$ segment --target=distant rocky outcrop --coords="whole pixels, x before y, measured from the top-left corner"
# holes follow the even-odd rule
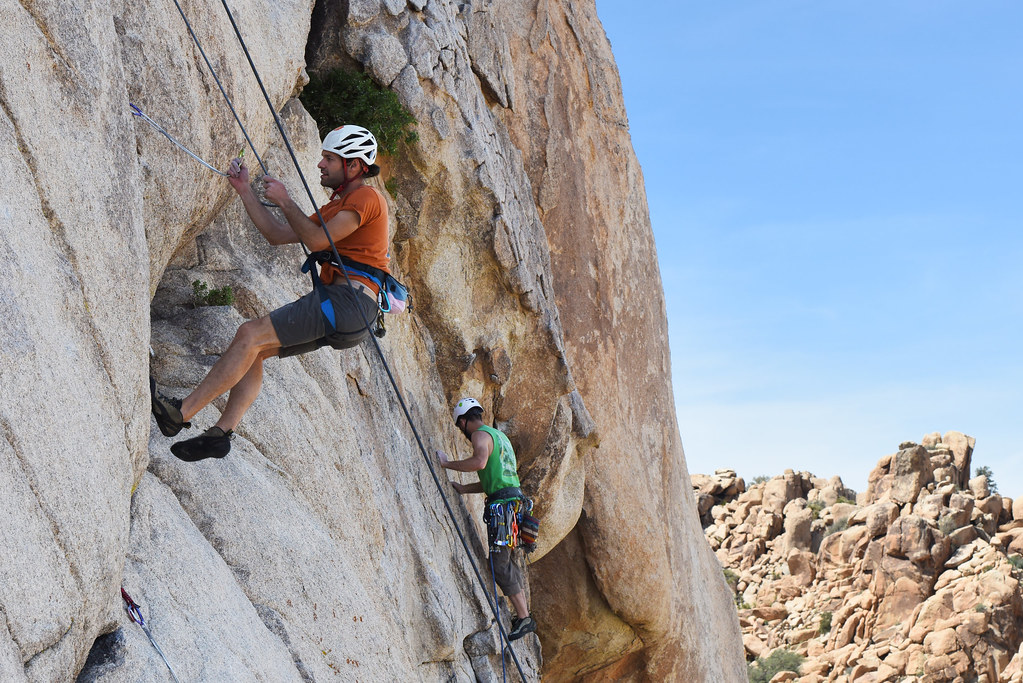
[[[857,496],[836,477],[825,479],[793,470],[749,487],[732,469],[691,476],[706,537],[734,590],[748,660],[765,657],[779,649],[806,656],[799,673],[778,673],[773,681],[887,683],[899,681],[1020,683],[1023,679],[1023,555],[1023,498],[1014,500],[991,492],[986,476],[968,477],[975,440],[959,432],[927,434],[920,443],[903,442],[896,453],[882,458],[869,476],[867,490]]]

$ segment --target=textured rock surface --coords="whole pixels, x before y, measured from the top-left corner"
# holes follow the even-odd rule
[[[259,316],[307,291],[298,249],[270,249],[254,232],[226,184],[130,115],[126,102],[136,102],[199,155],[223,167],[243,140],[172,4],[150,2],[73,4],[44,0],[3,5],[0,146],[8,181],[0,216],[0,336],[0,498],[7,521],[0,528],[0,680],[167,680],[165,666],[140,630],[122,612],[118,590],[123,584],[140,604],[154,634],[181,680],[492,680],[501,666],[485,600],[371,346],[268,363],[263,387],[224,461],[187,465],[174,459],[148,417],[147,347],[156,352],[151,372],[177,396],[202,377],[244,319]],[[316,179],[317,131],[294,97],[305,81],[303,67],[361,66],[379,83],[393,87],[419,120],[420,144],[384,164],[399,189],[393,203],[392,254],[396,271],[413,288],[417,311],[391,320],[382,347],[429,447],[464,453],[446,408],[457,395],[477,394],[516,443],[526,484],[545,523],[529,587],[542,630],[515,646],[525,670],[551,679],[742,680],[742,642],[726,585],[701,533],[674,416],[663,305],[639,168],[631,149],[616,69],[592,3],[513,2],[238,0],[231,8],[310,177]],[[219,3],[193,2],[184,7],[270,170],[301,196],[300,187]],[[234,289],[235,307],[191,307],[194,279]],[[476,558],[481,557],[478,495],[454,506]],[[198,430],[214,422],[220,401],[195,417]]]
[[[837,500],[857,496],[837,482],[827,484],[807,473],[787,472],[736,497],[720,493],[705,520],[708,540],[734,584],[747,657],[752,662],[781,648],[805,656],[801,669],[784,679],[804,683],[868,681],[890,683],[912,680],[954,683],[973,681],[1017,683],[1023,679],[1023,591],[1021,587],[1023,557],[1011,546],[1019,527],[1012,514],[1013,504],[979,486],[960,491],[970,480],[968,474],[974,440],[957,432],[925,436],[922,445],[903,443],[897,456],[885,456],[872,473],[870,486],[857,507]],[[812,485],[804,500],[795,499],[785,507],[786,530],[811,510],[826,533],[815,553],[792,548],[788,533],[776,537],[773,529],[752,523],[765,512],[754,500],[771,501],[768,491],[791,491]],[[957,469],[934,481],[932,474],[952,461],[952,452],[959,451]],[[741,480],[733,475],[714,483],[720,492]],[[826,488],[843,491],[841,499],[826,495]],[[695,474],[692,481],[707,484],[710,479]],[[907,483],[915,481],[922,487],[912,491]]]

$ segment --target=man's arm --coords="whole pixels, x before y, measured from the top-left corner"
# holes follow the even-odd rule
[[[239,196],[248,215],[257,228],[270,244],[276,245],[299,242],[299,237],[288,224],[280,221],[264,206],[252,190],[250,183],[249,171],[240,158],[235,158],[231,163],[228,170],[228,180]]]
[[[228,170],[229,182],[239,195],[250,218],[270,244],[277,245],[302,242],[312,251],[327,250],[330,244],[319,224],[309,219],[291,198],[283,184],[271,176],[264,176],[267,199],[281,208],[287,222],[280,221],[263,205],[250,186],[248,169],[240,159],[234,159]],[[349,235],[360,226],[359,215],[352,211],[341,211],[327,222],[327,227],[335,244]]]
[[[296,236],[295,241],[300,238],[311,251],[319,251],[328,249],[330,244],[320,224],[310,219],[291,198],[283,184],[270,176],[264,176],[267,199],[279,206],[288,222],[289,229]],[[327,221],[326,225],[332,239],[336,243],[348,236],[360,226],[360,218],[358,213],[348,210],[343,210]]]
[[[462,472],[476,472],[483,469],[486,465],[493,448],[493,441],[489,434],[482,430],[478,430],[472,434],[471,440],[473,447],[473,456],[463,460],[452,460],[442,451],[438,450],[436,454],[442,467]]]
[[[477,481],[477,482],[466,484],[461,484],[458,482],[451,482],[456,491],[461,494],[484,493],[482,483]]]

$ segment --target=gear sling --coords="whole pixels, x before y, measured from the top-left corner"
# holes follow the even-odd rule
[[[412,308],[410,295],[406,287],[385,271],[356,261],[345,256],[340,256],[342,263],[338,264],[332,251],[317,251],[309,254],[301,269],[310,274],[314,289],[320,295],[322,311],[331,330],[336,332],[336,320],[334,310],[318,271],[317,264],[330,263],[336,267],[343,268],[347,273],[365,277],[373,281],[378,287],[377,303],[378,311],[375,321],[374,334],[379,338],[386,334],[382,313],[400,313]]]

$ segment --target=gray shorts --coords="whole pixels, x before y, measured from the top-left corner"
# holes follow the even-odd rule
[[[297,300],[279,308],[268,315],[281,344],[279,354],[281,358],[307,353],[328,345],[336,349],[352,348],[362,342],[370,332],[363,321],[360,308],[371,326],[375,322],[379,309],[371,290],[360,283],[354,282],[355,291],[347,283],[323,286],[335,312],[336,331],[329,331],[326,317],[321,307],[320,293],[316,289]]]
[[[503,593],[507,596],[515,595],[523,590],[521,573],[513,558],[513,551],[505,547],[496,548],[492,547],[490,551],[490,558],[493,568],[493,574],[496,582],[501,588]]]

